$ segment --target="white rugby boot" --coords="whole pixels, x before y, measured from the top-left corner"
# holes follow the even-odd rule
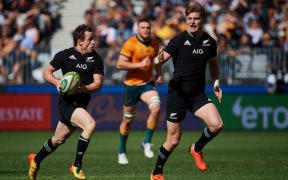
[[[147,158],[153,158],[154,157],[154,153],[152,149],[153,144],[149,143],[145,143],[143,142],[142,141],[141,146],[144,150],[144,153]]]
[[[118,156],[118,163],[121,164],[128,164],[128,160],[126,156],[126,153],[119,153]]]

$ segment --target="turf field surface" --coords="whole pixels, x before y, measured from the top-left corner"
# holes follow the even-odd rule
[[[261,180],[265,179],[274,180],[281,180],[288,179],[288,133],[283,131],[270,131],[266,132],[260,131],[224,131],[206,146],[203,152],[208,168],[205,172],[199,171],[194,164],[194,160],[188,153],[189,145],[200,137],[201,131],[184,131],[179,145],[169,158],[164,169],[164,174],[165,180],[188,180],[192,179],[203,180]],[[115,131],[97,131],[93,136],[85,155],[83,167],[85,171],[87,179],[94,180],[149,180],[151,171],[156,163],[156,156],[152,159],[147,159],[144,155],[142,150],[140,144],[144,136],[144,131],[132,131],[128,139],[127,149],[128,165],[118,165],[117,160],[117,153],[119,142],[119,134]],[[53,135],[53,132],[0,132],[0,179],[9,180],[28,179],[27,175],[29,167],[27,157],[29,153],[37,153],[40,149],[45,141]],[[63,180],[74,179],[69,172],[69,168],[75,159],[76,146],[80,132],[76,131],[65,143],[43,161],[37,179],[40,180]],[[166,136],[166,131],[156,131],[152,141],[155,154],[157,154],[158,149],[165,140]]]

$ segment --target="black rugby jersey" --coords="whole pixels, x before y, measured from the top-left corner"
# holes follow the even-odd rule
[[[185,31],[172,38],[164,50],[166,52],[170,54],[173,58],[174,71],[172,80],[175,87],[177,86],[179,90],[179,87],[184,93],[193,94],[205,91],[205,74],[207,63],[209,59],[217,56],[217,48],[216,41],[208,34],[204,32],[199,40],[196,39],[190,35]]]
[[[75,47],[71,47],[71,48],[63,50],[57,53],[51,61],[50,64],[51,65],[56,69],[61,69],[63,74],[63,75],[67,73],[72,71],[77,72],[80,76],[80,81],[85,85],[91,84],[93,81],[93,74],[97,74],[104,75],[104,71],[103,60],[99,54],[95,51],[85,55],[82,55]]]

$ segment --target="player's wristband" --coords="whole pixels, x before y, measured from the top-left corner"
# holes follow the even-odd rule
[[[220,83],[219,85],[219,79],[216,79],[214,84],[214,88],[217,87],[219,87]]]

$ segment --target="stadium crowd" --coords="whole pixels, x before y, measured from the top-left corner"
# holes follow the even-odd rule
[[[54,12],[53,1],[49,0],[0,0],[0,83],[8,83],[15,84],[28,83],[31,79],[31,71],[39,65],[37,61],[37,56],[41,43],[50,41],[48,40],[54,29],[53,17],[52,16]]]
[[[123,72],[115,72],[115,65],[122,45],[130,36],[135,34],[136,24],[138,18],[147,17],[152,20],[153,28],[153,36],[157,38],[164,47],[172,37],[185,29],[185,19],[184,8],[190,5],[197,1],[204,5],[208,13],[207,19],[204,28],[218,43],[218,55],[220,63],[222,83],[229,84],[241,84],[242,80],[238,82],[234,79],[246,78],[246,80],[254,80],[250,83],[256,83],[259,78],[266,79],[269,75],[271,91],[275,90],[277,81],[288,83],[287,67],[288,37],[288,1],[284,0],[182,0],[136,0],[143,3],[142,7],[136,6],[134,0],[94,0],[89,8],[84,15],[84,23],[93,26],[96,37],[96,47],[100,52],[105,60],[105,74],[116,83],[122,82]],[[37,51],[33,54],[34,46],[43,38],[49,34],[52,25],[50,5],[49,0],[22,0],[16,1],[2,0],[0,4],[1,12],[0,18],[1,34],[1,58],[0,62],[1,70],[1,75],[0,82],[6,82],[10,83],[15,76],[16,69],[20,69],[26,61],[22,61],[14,68],[4,68],[8,62],[9,52],[18,46],[15,42],[19,41],[20,49],[26,49],[25,53],[31,56],[32,68],[37,56]],[[256,58],[264,68],[262,74],[253,73],[255,70],[251,66],[254,55],[260,54],[266,54],[260,60]],[[243,55],[249,56],[250,61],[243,64],[244,60],[242,60],[242,64],[237,61],[243,59]],[[243,76],[235,73],[245,67],[246,69]],[[171,78],[164,75],[164,80]],[[276,53],[279,58],[274,58]],[[253,66],[260,67],[257,63]],[[35,16],[35,14],[40,14],[40,16]],[[17,83],[24,82],[19,80]]]

